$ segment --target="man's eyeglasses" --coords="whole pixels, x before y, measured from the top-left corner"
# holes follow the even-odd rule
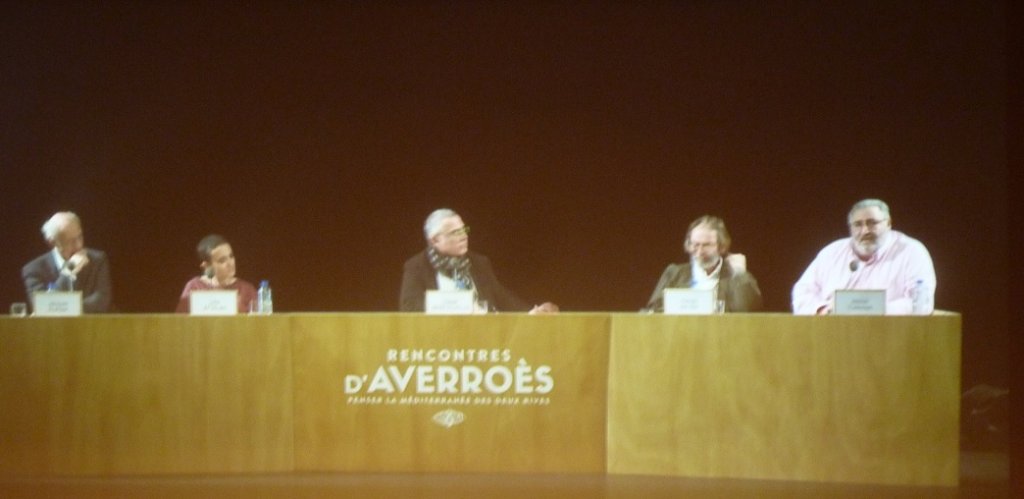
[[[852,222],[849,225],[851,228],[858,229],[864,228],[873,229],[877,226],[887,221],[887,219],[878,220],[872,219],[867,219],[865,220],[860,220]]]
[[[718,242],[701,242],[703,243],[690,242],[689,245],[691,250],[699,250],[705,248],[711,249],[718,246]]]
[[[455,237],[468,236],[470,232],[470,226],[464,226],[445,233],[445,236],[450,237]]]

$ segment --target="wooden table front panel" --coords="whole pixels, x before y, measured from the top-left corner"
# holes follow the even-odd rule
[[[943,313],[930,317],[797,317],[780,314],[732,314],[721,316],[650,316],[622,314],[613,317],[609,375],[608,471],[616,473],[933,485],[956,485],[958,473],[960,315]]]
[[[99,474],[279,472],[292,470],[291,359],[287,319],[280,317],[117,316],[111,315],[73,318],[5,319],[0,332],[0,402],[0,471],[38,474]]]
[[[345,315],[304,316],[294,322],[295,436],[296,468],[301,471],[370,471],[393,472],[444,471],[477,472],[604,472],[609,315],[562,314],[554,317],[507,314],[480,316],[424,316],[420,314],[355,314]],[[471,371],[491,377],[491,385],[473,383]],[[519,381],[506,388],[509,372]]]

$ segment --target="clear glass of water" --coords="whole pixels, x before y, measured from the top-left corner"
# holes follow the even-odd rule
[[[10,305],[10,315],[13,317],[27,317],[27,307],[26,303],[22,302],[15,302]]]

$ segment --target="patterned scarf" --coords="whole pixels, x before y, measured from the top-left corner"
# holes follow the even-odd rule
[[[441,274],[454,280],[458,289],[472,290],[474,287],[473,279],[470,271],[471,263],[467,256],[454,257],[439,254],[433,247],[428,247],[427,252],[427,256],[433,268]]]

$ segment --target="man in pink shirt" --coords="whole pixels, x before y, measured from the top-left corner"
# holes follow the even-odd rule
[[[886,314],[932,314],[936,279],[930,254],[922,243],[900,232],[893,230],[889,208],[885,202],[877,199],[865,199],[854,204],[848,215],[850,237],[834,241],[821,250],[794,286],[792,292],[793,313],[807,315],[832,313],[835,290],[854,289],[880,289],[886,292]],[[915,306],[914,293],[921,294]]]

